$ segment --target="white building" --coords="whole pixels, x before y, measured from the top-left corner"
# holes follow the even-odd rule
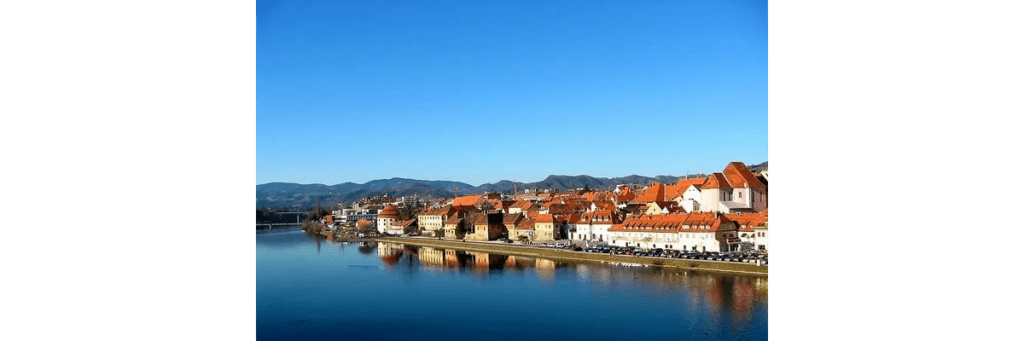
[[[358,220],[363,219],[375,222],[377,217],[377,210],[361,206],[357,203],[354,203],[351,208],[345,208],[331,211],[335,221],[342,224],[351,225],[355,224]]]
[[[736,234],[736,225],[725,217],[714,213],[690,213],[688,214],[640,215],[634,215],[627,217],[623,223],[612,226],[609,231],[613,245],[625,247],[637,247],[645,249],[658,248],[707,252],[726,252],[740,243]]]
[[[714,173],[699,187],[701,194],[699,204],[699,211],[706,212],[736,213],[741,212],[760,212],[767,209],[767,188],[742,162],[730,162],[722,173]]]
[[[393,233],[394,229],[393,226],[398,219],[399,215],[397,210],[394,206],[389,204],[385,207],[377,217],[376,221],[377,223],[377,229],[379,233]]]

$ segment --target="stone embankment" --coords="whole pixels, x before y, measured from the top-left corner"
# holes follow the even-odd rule
[[[438,248],[535,257],[556,260],[583,261],[618,264],[627,263],[690,270],[733,273],[768,276],[768,267],[754,264],[655,257],[642,257],[573,251],[515,244],[499,244],[495,243],[445,240],[441,240],[426,238],[411,238],[381,237],[376,241]]]

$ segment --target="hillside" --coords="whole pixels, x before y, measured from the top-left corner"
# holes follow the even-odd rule
[[[462,182],[422,180],[398,178],[375,180],[362,184],[347,182],[335,185],[283,183],[279,182],[256,185],[256,208],[279,207],[289,207],[310,208],[318,202],[324,205],[332,205],[343,201],[347,203],[369,196],[384,194],[397,197],[416,195],[420,197],[439,198],[454,197],[456,187],[460,196],[495,191],[501,193],[512,193],[515,186],[520,192],[524,189],[553,190],[563,190],[587,187],[594,189],[609,190],[620,184],[648,185],[652,182],[673,183],[683,176],[660,175],[652,177],[633,175],[614,178],[599,178],[586,175],[551,175],[543,180],[531,183],[520,183],[516,185],[511,181],[506,180],[474,186]],[[767,168],[767,162],[756,165],[749,166],[755,173]],[[699,176],[704,174],[693,174]]]

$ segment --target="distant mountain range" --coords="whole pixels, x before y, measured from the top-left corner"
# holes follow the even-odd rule
[[[331,206],[342,201],[349,203],[365,197],[384,194],[395,197],[410,196],[437,198],[454,197],[456,187],[460,196],[495,191],[501,193],[513,193],[514,182],[506,180],[475,186],[462,182],[423,180],[400,178],[372,180],[364,184],[348,182],[330,186],[322,184],[269,183],[256,186],[256,208],[279,207],[291,207],[310,208],[318,202],[325,206]],[[536,189],[567,190],[588,186],[593,189],[609,190],[620,184],[629,184],[646,185],[652,182],[673,183],[684,176],[670,176],[666,175],[651,177],[636,175],[613,178],[597,178],[585,175],[572,176],[560,175],[550,175],[544,180],[531,183],[520,183],[516,186],[520,192],[524,189]],[[755,173],[767,168],[767,162],[757,165],[749,166]],[[692,176],[701,176],[704,174],[693,174]]]

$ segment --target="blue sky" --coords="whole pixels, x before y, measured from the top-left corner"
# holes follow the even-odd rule
[[[506,179],[533,183],[551,174],[611,177],[635,174],[652,176],[721,171],[729,161],[756,163],[768,160],[768,34],[767,1],[257,1],[256,58],[256,182],[343,183],[395,177],[460,181],[475,185]]]

